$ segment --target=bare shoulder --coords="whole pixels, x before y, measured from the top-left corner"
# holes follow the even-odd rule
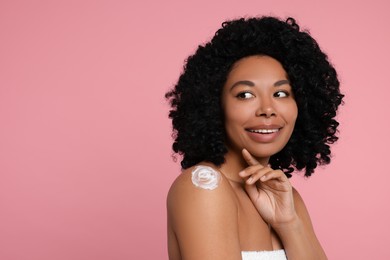
[[[175,198],[176,196],[172,198],[173,195],[179,193],[182,195],[189,194],[201,196],[206,194],[212,196],[221,195],[225,193],[231,193],[232,191],[231,187],[226,178],[223,174],[222,174],[214,167],[206,165],[196,165],[184,170],[176,179],[171,186],[168,195],[168,201]]]
[[[238,209],[234,193],[228,181],[216,168],[203,165],[199,165],[185,170],[179,175],[172,185],[167,197],[168,223],[175,235],[183,259],[240,259],[240,247],[238,239]]]
[[[226,178],[218,170],[213,167],[205,165],[196,165],[183,171],[176,179],[173,183],[168,194],[167,201],[168,211],[174,211],[174,213],[180,213],[180,211],[185,210],[186,212],[191,211],[196,208],[197,211],[201,210],[214,211],[223,210],[223,211],[236,209],[235,197],[232,189]]]

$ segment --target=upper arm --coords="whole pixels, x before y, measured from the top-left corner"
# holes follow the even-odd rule
[[[295,208],[298,215],[303,222],[306,227],[314,233],[314,231],[310,217],[310,216],[302,198],[298,192],[294,187],[293,190],[293,195]]]
[[[207,190],[195,187],[192,183],[188,172],[182,174],[172,186],[167,198],[168,220],[176,236],[180,250],[182,259],[241,259],[240,247],[238,237],[238,225],[237,206],[232,195],[232,191],[229,184],[223,177],[220,186],[213,190]]]
[[[325,256],[325,253],[322,248],[319,241],[316,236],[312,223],[309,213],[302,198],[298,192],[294,187],[293,190],[294,202],[296,210],[296,211],[304,226],[308,233],[308,235],[313,246],[317,252],[321,252],[321,254]]]

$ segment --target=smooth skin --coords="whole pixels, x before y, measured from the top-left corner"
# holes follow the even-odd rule
[[[211,167],[220,172],[222,178],[217,189],[207,190],[195,187],[191,181],[191,173],[194,167],[184,170],[172,185],[167,197],[168,221],[168,250],[170,260],[189,259],[217,259],[236,260],[241,259],[241,251],[256,251],[284,249],[289,259],[321,259],[327,259],[325,254],[314,232],[308,212],[302,199],[282,171],[273,169],[268,166],[269,157],[284,148],[292,133],[298,111],[286,72],[278,61],[268,56],[250,56],[237,62],[228,76],[222,95],[222,105],[224,112],[228,152],[225,156],[225,163],[219,167],[207,162],[199,163]],[[276,130],[271,135],[264,134],[259,138],[250,131],[263,128]]]

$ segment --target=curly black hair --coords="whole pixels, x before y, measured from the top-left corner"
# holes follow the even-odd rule
[[[289,17],[286,22],[274,17],[256,17],[254,18],[244,18],[224,22],[211,41],[198,47],[195,53],[188,57],[182,73],[175,87],[165,94],[171,105],[169,116],[172,120],[174,142],[172,146],[174,152],[183,156],[181,163],[182,168],[186,169],[202,161],[211,162],[218,166],[225,162],[224,156],[227,152],[223,112],[221,106],[221,99],[222,89],[229,73],[235,63],[242,58],[255,55],[264,55],[269,56],[279,61],[287,73],[292,87],[298,108],[298,116],[292,136],[284,148],[279,152],[271,157],[269,162],[272,168],[282,170],[289,178],[294,169],[301,170],[305,168],[305,176],[309,177],[314,171],[318,164],[329,164],[331,152],[329,145],[338,140],[336,134],[339,123],[335,119],[338,107],[342,102],[344,95],[340,93],[339,82],[336,71],[316,42],[307,31],[302,31],[294,19]]]

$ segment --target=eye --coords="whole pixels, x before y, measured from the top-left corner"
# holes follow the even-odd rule
[[[289,93],[285,91],[279,91],[275,92],[273,96],[276,97],[282,98],[284,97],[288,97],[289,95]]]
[[[237,95],[236,96],[237,98],[242,99],[248,99],[254,97],[254,95],[252,93],[248,92],[242,92]]]

